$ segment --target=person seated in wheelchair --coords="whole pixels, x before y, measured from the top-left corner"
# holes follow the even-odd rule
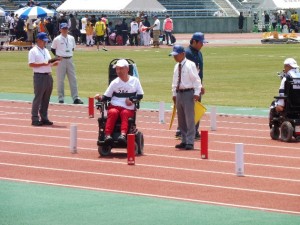
[[[280,75],[282,79],[280,84],[279,91],[279,96],[284,96],[285,94],[285,81],[286,83],[287,79],[294,78],[300,78],[299,66],[297,64],[296,60],[292,58],[287,58],[284,62],[284,67],[283,71]],[[278,114],[284,111],[285,102],[284,99],[278,99],[274,101],[273,101],[270,107],[270,121],[272,120],[274,116],[278,116]],[[300,84],[296,84],[294,88],[300,89]],[[296,87],[299,86],[298,88]]]
[[[135,111],[134,99],[137,100],[141,100],[144,94],[143,89],[138,78],[133,76],[129,75],[129,64],[127,60],[123,59],[119,59],[114,66],[118,77],[113,80],[103,95],[97,94],[93,97],[99,101],[110,101],[110,105],[108,106],[107,119],[105,129],[105,137],[104,141],[107,145],[113,141],[112,135],[117,120],[120,116],[121,122],[121,133],[118,139],[119,142],[126,143],[126,135],[128,132],[128,118],[134,117]]]

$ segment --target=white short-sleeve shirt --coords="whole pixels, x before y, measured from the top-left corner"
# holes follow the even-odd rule
[[[35,46],[29,51],[28,56],[28,64],[35,63],[47,63],[51,58],[49,51],[45,48],[42,49],[37,46]],[[38,73],[51,73],[51,68],[50,64],[47,65],[39,67],[35,67],[33,68],[33,72]]]
[[[113,96],[114,92],[118,94],[127,93],[135,93],[138,95],[143,95],[144,93],[142,87],[138,78],[131,76],[127,82],[122,81],[119,77],[118,77],[112,81],[107,89],[104,94],[105,96],[110,97],[111,97],[111,104],[114,106],[119,106],[128,109],[133,110],[135,105],[127,106],[125,102],[126,98],[125,97],[121,97]]]
[[[159,19],[156,19],[154,23],[156,26],[153,27],[153,30],[160,30],[160,23]]]
[[[59,35],[53,40],[51,48],[55,49],[56,50],[56,54],[57,56],[66,57],[72,57],[73,55],[73,49],[75,49],[76,45],[74,37],[70,35],[67,35],[67,37],[65,37],[61,35]]]

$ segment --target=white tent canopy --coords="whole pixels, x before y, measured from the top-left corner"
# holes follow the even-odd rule
[[[5,16],[5,12],[0,6],[0,16]]]
[[[300,0],[264,0],[259,6],[258,8],[265,10],[269,10],[286,9],[299,9],[300,7]]]
[[[157,0],[66,0],[62,5],[57,8],[57,12],[65,12],[69,13],[76,12],[142,12],[140,11],[149,12],[165,12],[166,8],[160,4]]]

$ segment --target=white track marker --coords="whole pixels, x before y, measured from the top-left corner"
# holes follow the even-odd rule
[[[216,119],[216,112],[217,110],[215,106],[212,106],[211,108],[210,117],[210,121],[211,129],[212,131],[216,131],[217,130]]]
[[[159,123],[164,124],[165,122],[165,103],[163,102],[159,102]]]
[[[235,171],[236,175],[240,177],[244,176],[244,147],[243,143],[236,143],[235,146]]]
[[[71,124],[70,129],[70,149],[71,153],[75,154],[76,152],[77,154],[77,125],[75,124]]]

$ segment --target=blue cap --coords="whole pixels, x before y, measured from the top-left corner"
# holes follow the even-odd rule
[[[42,40],[46,42],[50,41],[49,40],[46,33],[42,32],[41,32],[37,34],[36,38],[40,40]]]
[[[203,43],[208,43],[204,38],[204,34],[200,32],[197,32],[193,34],[192,39],[195,40],[199,41]]]
[[[185,51],[185,49],[180,45],[174,45],[173,47],[173,51],[168,55],[173,56],[175,56],[181,53],[184,53]]]
[[[61,23],[60,25],[60,29],[63,29],[68,28],[68,24],[66,23]]]
[[[158,17],[155,13],[152,17],[156,17],[157,18]]]

